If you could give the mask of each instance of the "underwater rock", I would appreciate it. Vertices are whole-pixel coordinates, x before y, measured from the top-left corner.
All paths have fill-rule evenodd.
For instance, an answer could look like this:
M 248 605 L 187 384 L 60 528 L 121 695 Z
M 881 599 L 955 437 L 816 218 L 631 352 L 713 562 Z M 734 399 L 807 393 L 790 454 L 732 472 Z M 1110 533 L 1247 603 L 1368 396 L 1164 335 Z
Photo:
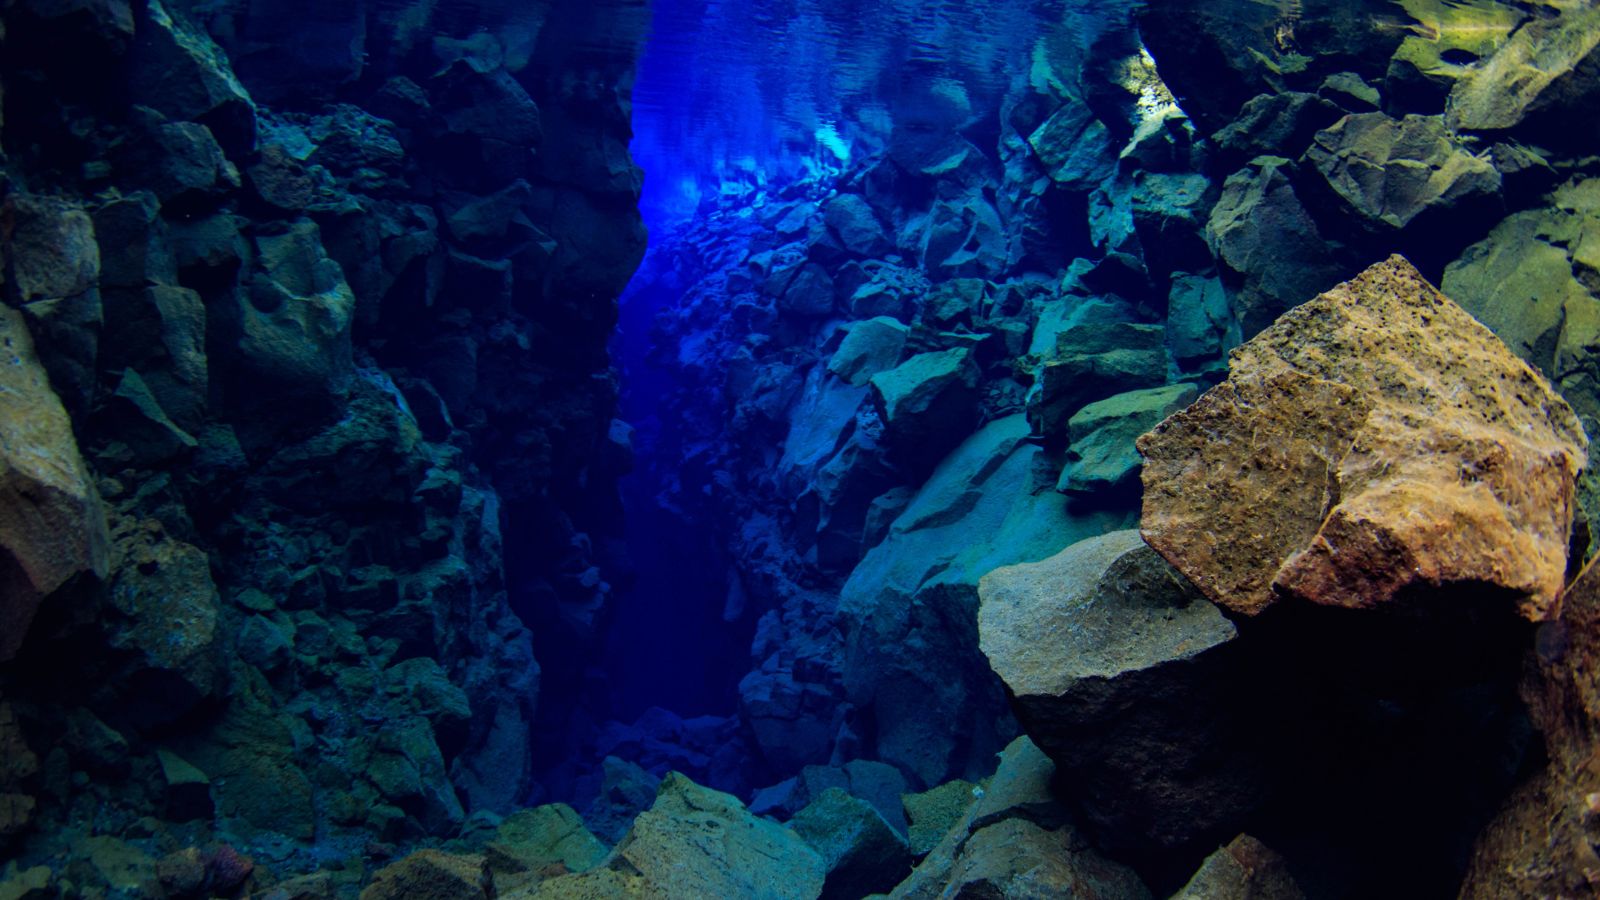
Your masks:
M 338 265 L 324 253 L 317 224 L 304 219 L 281 233 L 256 235 L 254 242 L 258 267 L 226 316 L 237 338 L 238 364 L 253 381 L 279 385 L 283 395 L 324 402 L 348 389 L 352 363 L 350 338 L 354 299 Z
M 174 17 L 159 0 L 136 5 L 135 39 L 130 57 L 131 79 L 128 86 L 134 102 L 147 106 L 177 122 L 192 121 L 208 127 L 228 154 L 241 159 L 254 149 L 256 134 L 256 113 L 254 103 L 229 66 L 226 56 L 205 33 Z
M 788 826 L 822 856 L 827 869 L 827 876 L 821 897 L 848 900 L 890 890 L 908 874 L 911 868 L 911 856 L 905 838 L 896 832 L 870 804 L 836 786 L 823 791 L 789 821 Z
M 650 807 L 660 787 L 660 779 L 634 763 L 612 756 L 606 756 L 601 762 L 602 780 L 599 792 L 584 814 L 584 820 L 599 838 L 614 844 L 623 837 L 637 815 Z
M 1571 182 L 1555 190 L 1548 207 L 1515 213 L 1502 220 L 1483 241 L 1471 246 L 1446 267 L 1441 284 L 1443 291 L 1489 328 L 1516 353 L 1551 379 L 1582 416 L 1600 419 L 1600 380 L 1596 377 L 1593 348 L 1600 343 L 1600 286 L 1592 274 L 1600 270 L 1600 178 Z
M 1087 404 L 1130 390 L 1155 387 L 1165 383 L 1167 375 L 1166 335 L 1163 326 L 1121 322 L 1085 322 L 1061 331 L 1039 369 L 1036 384 L 1027 397 L 1028 419 L 1035 433 L 1057 443 L 1068 436 L 1068 421 Z
M 1180 367 L 1199 367 L 1203 370 L 1213 365 L 1221 365 L 1224 352 L 1237 342 L 1238 325 L 1229 306 L 1227 294 L 1218 278 L 1178 272 L 1172 275 L 1168 301 L 1168 315 L 1166 333 L 1169 352 Z
M 1043 449 L 1029 442 L 1026 418 L 1015 414 L 987 424 L 944 459 L 877 546 L 865 555 L 841 588 L 839 610 L 845 632 L 844 681 L 851 703 L 870 714 L 870 739 L 877 758 L 902 767 L 924 786 L 979 774 L 996 748 L 1011 736 L 1002 687 L 977 649 L 978 579 L 998 566 L 1045 558 L 1078 539 L 1131 524 L 1131 513 L 1117 508 L 1074 513 L 1052 489 L 1056 475 Z
M 1088 192 L 1110 178 L 1115 170 L 1115 157 L 1112 151 L 1109 132 L 1087 104 L 1076 98 L 1070 98 L 1026 138 L 1045 170 L 1056 184 L 1069 191 Z
M 822 205 L 823 220 L 836 236 L 844 248 L 854 254 L 869 258 L 881 256 L 890 249 L 889 241 L 870 203 L 859 194 L 841 193 Z
M 1547 762 L 1507 798 L 1499 813 L 1477 839 L 1460 896 L 1466 899 L 1519 896 L 1582 896 L 1592 893 L 1597 862 L 1595 846 L 1596 807 L 1600 794 L 1600 770 L 1593 764 L 1600 740 L 1600 582 L 1600 565 L 1590 562 L 1562 596 L 1559 617 L 1541 627 L 1521 692 L 1535 725 L 1542 733 Z
M 117 689 L 122 695 L 115 713 L 120 720 L 142 729 L 169 723 L 220 692 L 226 685 L 226 670 L 223 664 L 217 592 L 207 555 L 197 547 L 168 536 L 159 521 L 117 519 L 113 563 L 105 614 L 108 645 L 131 655 L 126 679 L 119 679 Z
M 360 900 L 484 900 L 492 895 L 492 881 L 485 857 L 453 854 L 425 848 L 379 870 L 369 885 L 361 891 Z
M 1491 220 L 1500 207 L 1501 175 L 1490 162 L 1472 151 L 1450 133 L 1441 117 L 1410 115 L 1398 120 L 1377 112 L 1348 116 L 1316 135 L 1304 158 L 1348 211 L 1345 220 L 1354 219 L 1376 234 L 1387 234 L 1412 229 L 1428 232 L 1429 241 L 1447 242 L 1448 235 L 1467 234 Z
M 1450 93 L 1445 115 L 1451 129 L 1470 132 L 1512 132 L 1523 139 L 1577 148 L 1591 147 L 1598 131 L 1585 110 L 1592 109 L 1600 89 L 1593 72 L 1600 61 L 1600 10 L 1582 6 L 1562 10 L 1558 16 L 1536 17 L 1517 30 L 1492 55 L 1463 74 Z
M 959 778 L 922 792 L 905 794 L 902 800 L 906 817 L 909 821 L 908 841 L 911 852 L 919 858 L 927 855 L 962 819 L 981 792 L 976 784 Z
M 828 363 L 829 370 L 854 386 L 864 385 L 875 375 L 893 368 L 898 364 L 907 341 L 908 327 L 896 319 L 884 315 L 852 324 Z
M 951 896 L 1042 897 L 1083 897 L 1101 900 L 1143 900 L 1151 895 L 1133 871 L 1099 855 L 1069 823 L 1067 811 L 1050 793 L 1054 764 L 1024 736 L 1001 751 L 998 770 L 961 819 L 907 878 L 889 894 L 895 900 L 929 900 Z
M 0 661 L 10 660 L 17 652 L 40 605 L 47 596 L 81 574 L 106 575 L 109 565 L 109 538 L 104 511 L 79 452 L 68 417 L 40 365 L 22 313 L 0 308 L 0 339 L 8 350 L 0 371 L 0 469 L 0 544 L 7 560 L 0 573 Z
M 502 893 L 533 880 L 560 874 L 586 872 L 601 863 L 610 851 L 584 825 L 582 820 L 572 808 L 564 804 L 553 804 L 517 811 L 503 821 L 484 850 L 487 866 L 493 876 L 497 893 Z
M 1553 615 L 1566 566 L 1576 476 L 1586 460 L 1587 442 L 1572 410 L 1540 375 L 1397 256 L 1293 310 L 1234 354 L 1230 379 L 1138 442 L 1145 459 L 1144 537 L 1214 601 L 1237 613 L 1254 615 L 1284 595 L 1335 606 L 1366 608 L 1389 604 L 1415 591 L 1471 584 L 1501 591 L 1535 622 Z
M 1383 92 L 1392 110 L 1435 114 L 1445 110 L 1447 97 L 1458 82 L 1494 53 L 1529 17 L 1527 11 L 1508 4 L 1489 4 L 1469 6 L 1438 2 L 1414 4 L 1409 11 L 1425 23 L 1428 28 L 1406 36 L 1394 53 L 1383 81 Z
M 770 821 L 753 817 L 735 797 L 696 785 L 681 774 L 671 773 L 663 780 L 654 805 L 640 816 L 600 869 L 550 880 L 541 884 L 537 897 L 592 897 L 633 896 L 790 898 L 811 900 L 821 895 L 826 869 L 822 858 L 794 833 Z
M 1285 860 L 1253 837 L 1243 833 L 1209 856 L 1194 876 L 1171 900 L 1302 900 L 1305 896 L 1289 871 Z
M 1207 235 L 1244 337 L 1253 336 L 1298 302 L 1328 288 L 1350 273 L 1343 261 L 1342 246 L 1324 233 L 1301 199 L 1290 176 L 1294 167 L 1288 159 L 1263 155 L 1226 179 L 1207 225 Z
M 0 209 L 6 232 L 3 243 L 5 281 L 4 290 L 8 302 L 25 313 L 39 362 L 43 365 L 60 400 L 74 420 L 79 422 L 92 401 L 103 314 L 99 287 L 100 257 L 91 216 L 77 204 L 52 197 L 13 193 Z
M 1257 95 L 1246 102 L 1235 118 L 1211 138 L 1215 148 L 1212 163 L 1220 173 L 1232 173 L 1258 156 L 1273 156 L 1294 159 L 1307 149 L 1316 133 L 1334 124 L 1345 114 L 1338 106 L 1311 93 L 1291 91 Z
M 980 581 L 979 640 L 984 654 L 1008 688 L 1015 713 L 1026 732 L 1060 767 L 1069 791 L 1080 799 L 1102 847 L 1172 848 L 1231 827 L 1261 798 L 1260 774 L 1232 698 L 1238 686 L 1226 647 L 1238 636 L 1221 612 L 1143 542 L 1138 532 L 1130 529 L 1084 540 L 1041 562 L 998 568 Z
M 966 434 L 976 413 L 978 369 L 970 350 L 958 347 L 938 352 L 922 353 L 870 378 L 873 402 L 884 425 L 885 439 L 897 459 L 914 472 L 927 472 Z
M 1120 489 L 1135 477 L 1141 462 L 1133 442 L 1161 421 L 1191 403 L 1199 394 L 1194 385 L 1180 384 L 1123 393 L 1085 406 L 1068 421 L 1069 446 L 1066 464 L 1057 483 L 1057 490 L 1069 494 L 1092 495 Z

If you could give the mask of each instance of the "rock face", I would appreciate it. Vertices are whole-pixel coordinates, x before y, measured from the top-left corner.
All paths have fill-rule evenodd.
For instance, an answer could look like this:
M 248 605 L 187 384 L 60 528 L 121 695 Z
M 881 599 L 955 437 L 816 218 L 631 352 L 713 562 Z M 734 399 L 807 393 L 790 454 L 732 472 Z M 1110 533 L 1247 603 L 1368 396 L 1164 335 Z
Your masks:
M 1283 858 L 1251 836 L 1240 835 L 1208 857 L 1194 877 L 1174 896 L 1172 900 L 1301 900 L 1305 895 L 1294 880 Z
M 1078 795 L 1104 846 L 1174 847 L 1236 825 L 1262 795 L 1257 762 L 1232 701 L 1237 684 L 1229 645 L 1238 636 L 1234 624 L 1143 542 L 1137 531 L 1126 530 L 1084 540 L 1043 561 L 998 568 L 980 582 L 979 645 L 1008 690 L 1023 730 L 1058 764 L 1070 793 Z
M 1563 596 L 1560 617 L 1542 627 L 1522 692 L 1536 725 L 1543 731 L 1548 763 L 1513 793 L 1498 816 L 1479 837 L 1461 896 L 1467 898 L 1522 896 L 1582 896 L 1593 891 L 1595 798 L 1600 789 L 1600 774 L 1592 764 L 1600 734 L 1600 687 L 1594 662 L 1600 657 L 1600 566 L 1590 563 Z
M 826 868 L 822 858 L 794 833 L 769 821 L 752 816 L 734 797 L 696 785 L 675 772 L 665 778 L 652 808 L 641 815 L 607 860 L 592 872 L 555 878 L 540 885 L 535 897 L 703 896 L 811 900 L 822 893 Z
M 1415 590 L 1455 584 L 1484 584 L 1505 592 L 1529 620 L 1552 616 L 1565 569 L 1576 476 L 1586 460 L 1587 442 L 1569 405 L 1531 368 L 1400 258 L 1393 258 L 1294 310 L 1235 353 L 1229 380 L 1140 440 L 1146 488 L 1143 527 L 1145 538 L 1214 601 L 1239 614 L 1256 614 L 1284 595 L 1336 606 L 1379 607 Z
M 1068 821 L 1068 813 L 1050 793 L 1053 763 L 1025 737 L 1017 739 L 1000 754 L 1000 767 L 960 820 L 907 879 L 889 894 L 895 900 L 925 900 L 956 896 L 1039 897 L 1086 897 L 1101 900 L 1139 900 L 1152 895 L 1132 870 L 1104 858 L 1089 847 Z
M 5 550 L 0 574 L 0 663 L 15 656 L 43 599 L 79 574 L 106 575 L 109 559 L 109 539 L 101 501 L 82 460 L 67 415 L 38 360 L 23 314 L 11 309 L 0 309 L 0 342 L 5 348 L 0 363 L 0 478 L 0 546 Z

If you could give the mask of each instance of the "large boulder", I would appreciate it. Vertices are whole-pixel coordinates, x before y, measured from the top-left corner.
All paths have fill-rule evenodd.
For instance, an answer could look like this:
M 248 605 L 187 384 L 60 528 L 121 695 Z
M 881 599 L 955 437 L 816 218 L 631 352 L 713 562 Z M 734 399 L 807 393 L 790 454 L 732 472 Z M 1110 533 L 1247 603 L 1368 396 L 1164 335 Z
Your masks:
M 851 900 L 891 889 L 910 872 L 911 854 L 905 838 L 896 832 L 870 804 L 835 786 L 823 791 L 789 822 L 789 826 L 824 858 L 828 872 L 822 897 Z
M 1450 235 L 1467 233 L 1498 210 L 1502 176 L 1490 161 L 1473 152 L 1449 131 L 1441 116 L 1410 115 L 1397 119 L 1377 112 L 1347 116 L 1317 135 L 1304 157 L 1335 197 L 1342 212 L 1375 234 L 1388 236 L 1408 229 L 1425 230 L 1430 241 L 1442 242 Z
M 958 347 L 947 350 L 918 354 L 895 367 L 871 377 L 872 399 L 885 428 L 885 438 L 896 459 L 917 475 L 927 472 L 969 431 L 977 412 L 979 372 L 971 350 Z
M 1057 444 L 1068 437 L 1068 422 L 1086 405 L 1126 391 L 1161 386 L 1167 379 L 1166 331 L 1162 326 L 1119 321 L 1105 322 L 1090 321 L 1073 325 L 1056 335 L 1053 347 L 1045 356 L 1027 400 L 1027 416 L 1036 433 Z
M 1492 56 L 1463 75 L 1451 90 L 1445 115 L 1452 129 L 1496 133 L 1510 132 L 1521 138 L 1579 148 L 1592 145 L 1600 129 L 1590 114 L 1600 90 L 1593 73 L 1600 64 L 1600 9 L 1576 5 L 1552 17 L 1537 17 L 1514 32 Z
M 1600 564 L 1590 563 L 1563 596 L 1560 618 L 1546 626 L 1529 661 L 1534 672 L 1524 685 L 1523 695 L 1535 724 L 1541 729 L 1548 762 L 1509 797 L 1497 817 L 1478 838 L 1460 896 L 1466 898 L 1553 896 L 1585 896 L 1593 894 L 1595 808 L 1600 789 L 1600 770 L 1592 763 L 1600 743 Z
M 1574 413 L 1540 375 L 1397 256 L 1295 309 L 1234 354 L 1231 378 L 1139 441 L 1145 459 L 1143 528 L 1146 539 L 1214 601 L 1239 614 L 1256 614 L 1284 595 L 1345 608 L 1393 603 L 1418 590 L 1467 585 L 1502 592 L 1530 620 L 1552 615 L 1566 569 L 1576 478 L 1587 457 L 1587 441 Z
M 19 649 L 42 600 L 75 577 L 88 573 L 101 576 L 107 573 L 109 540 L 104 512 L 88 470 L 79 455 L 69 419 L 37 357 L 22 313 L 0 306 L 0 343 L 5 349 L 0 368 L 0 505 L 0 632 L 0 661 L 10 660 Z
M 1237 713 L 1230 646 L 1238 635 L 1233 624 L 1130 529 L 1084 540 L 1043 561 L 999 568 L 980 581 L 979 644 L 997 674 L 1006 682 L 1014 710 L 1027 733 L 1059 766 L 1106 847 L 1166 850 L 1233 829 L 1262 795 L 1259 770 Z
M 1555 191 L 1548 206 L 1512 214 L 1496 226 L 1485 239 L 1469 247 L 1444 270 L 1441 289 L 1503 340 L 1518 355 L 1547 375 L 1582 416 L 1600 421 L 1600 363 L 1593 348 L 1600 345 L 1600 288 L 1591 274 L 1600 268 L 1600 178 L 1570 182 Z
M 1083 407 L 1068 422 L 1070 441 L 1066 462 L 1056 487 L 1064 493 L 1085 495 L 1120 489 L 1135 479 L 1141 463 L 1135 445 L 1136 439 L 1161 421 L 1185 407 L 1199 395 L 1194 385 L 1179 384 L 1122 393 Z
M 1078 539 L 1133 525 L 1131 511 L 1117 509 L 1071 510 L 1065 498 L 1051 490 L 1055 475 L 1046 450 L 1028 441 L 1028 422 L 1019 414 L 992 421 L 950 453 L 895 520 L 884 540 L 865 554 L 841 590 L 839 604 L 846 645 L 843 674 L 848 697 L 872 725 L 866 734 L 878 758 L 899 765 L 926 787 L 957 777 L 977 778 L 1014 727 L 1006 712 L 1003 689 L 977 649 L 978 579 L 998 566 L 1046 558 Z
M 541 883 L 536 894 L 540 898 L 638 896 L 685 897 L 747 897 L 753 900 L 813 900 L 822 893 L 826 869 L 822 858 L 794 833 L 770 821 L 752 816 L 735 797 L 696 785 L 676 771 L 663 780 L 654 805 L 640 816 L 603 865 L 587 873 L 563 876 Z
M 134 102 L 147 106 L 176 121 L 192 121 L 208 127 L 226 152 L 240 158 L 254 149 L 257 116 L 251 98 L 234 74 L 223 51 L 201 30 L 171 14 L 159 0 L 136 5 L 135 38 L 131 55 L 129 91 Z
M 1295 166 L 1282 157 L 1260 157 L 1227 178 L 1207 224 L 1207 238 L 1219 264 L 1223 282 L 1244 337 L 1254 335 L 1295 304 L 1337 283 L 1347 273 L 1340 244 L 1325 234 L 1300 197 L 1291 177 Z
M 1294 879 L 1284 858 L 1251 836 L 1243 833 L 1209 856 L 1197 872 L 1171 900 L 1302 900 L 1306 896 Z

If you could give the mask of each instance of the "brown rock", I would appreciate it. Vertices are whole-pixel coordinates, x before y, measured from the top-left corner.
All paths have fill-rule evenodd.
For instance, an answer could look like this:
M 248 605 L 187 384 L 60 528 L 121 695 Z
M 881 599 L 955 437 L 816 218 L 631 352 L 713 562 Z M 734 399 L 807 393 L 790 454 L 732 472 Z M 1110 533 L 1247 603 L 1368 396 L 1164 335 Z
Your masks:
M 1326 605 L 1363 608 L 1387 603 L 1414 589 L 1456 584 L 1489 586 L 1513 595 L 1523 616 L 1539 622 L 1554 615 L 1566 567 L 1576 476 L 1586 461 L 1587 441 L 1574 413 L 1538 373 L 1511 353 L 1490 331 L 1426 282 L 1410 264 L 1397 255 L 1297 308 L 1233 353 L 1230 379 L 1138 441 L 1145 458 L 1144 539 L 1219 605 L 1251 616 L 1286 595 Z
M 0 662 L 16 654 L 43 598 L 79 574 L 90 572 L 102 576 L 106 573 L 108 539 L 104 511 L 80 457 L 69 419 L 37 358 L 22 313 L 0 307 L 0 550 L 0 646 Z
M 1543 731 L 1548 759 L 1546 768 L 1512 794 L 1497 817 L 1479 837 L 1460 896 L 1470 898 L 1595 896 L 1600 890 L 1600 796 L 1600 563 L 1591 562 L 1562 596 L 1560 618 L 1540 627 L 1536 669 L 1524 683 L 1523 694 L 1534 722 Z
M 1289 872 L 1287 863 L 1281 856 L 1250 835 L 1242 834 L 1209 856 L 1195 875 L 1171 900 L 1303 900 L 1304 894 Z
M 491 883 L 486 861 L 483 857 L 458 855 L 428 849 L 415 852 L 377 872 L 371 884 L 361 892 L 360 900 L 487 900 Z

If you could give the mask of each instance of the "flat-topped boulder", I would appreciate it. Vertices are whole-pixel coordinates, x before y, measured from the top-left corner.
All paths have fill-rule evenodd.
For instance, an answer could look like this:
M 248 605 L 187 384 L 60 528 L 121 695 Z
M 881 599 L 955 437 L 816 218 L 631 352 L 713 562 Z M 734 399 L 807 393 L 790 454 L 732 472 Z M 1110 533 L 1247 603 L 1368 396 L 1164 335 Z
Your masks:
M 1455 585 L 1491 588 L 1508 596 L 1528 620 L 1550 618 L 1566 572 L 1576 479 L 1587 458 L 1587 442 L 1576 415 L 1543 377 L 1397 255 L 1291 311 L 1232 354 L 1230 378 L 1138 441 L 1145 458 L 1143 528 L 1145 539 L 1215 602 L 1236 613 L 1254 615 L 1287 595 L 1330 606 L 1364 608 L 1388 604 L 1416 591 Z
M 1237 682 L 1227 649 L 1238 635 L 1234 623 L 1143 542 L 1137 530 L 1122 530 L 1080 541 L 1046 560 L 997 568 L 980 581 L 979 641 L 992 668 L 1007 684 L 1013 710 L 1025 731 L 1059 766 L 1102 847 L 1172 848 L 1234 825 L 1262 794 L 1237 709 Z

